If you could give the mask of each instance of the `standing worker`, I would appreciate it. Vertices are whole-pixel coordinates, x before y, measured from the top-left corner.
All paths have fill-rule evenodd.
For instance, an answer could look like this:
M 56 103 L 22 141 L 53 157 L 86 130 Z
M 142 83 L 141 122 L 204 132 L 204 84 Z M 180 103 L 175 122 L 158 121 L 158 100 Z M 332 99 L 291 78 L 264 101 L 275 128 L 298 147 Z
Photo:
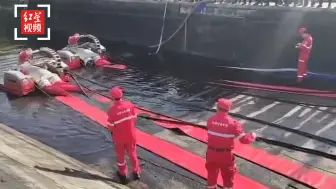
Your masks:
M 127 183 L 127 175 L 128 169 L 127 164 L 125 158 L 125 151 L 127 151 L 129 157 L 132 165 L 133 171 L 133 176 L 136 180 L 140 178 L 140 169 L 136 151 L 136 132 L 135 123 L 137 115 L 136 115 L 134 106 L 132 102 L 128 101 L 122 99 L 123 93 L 120 87 L 114 87 L 110 90 L 110 94 L 114 101 L 113 105 L 109 108 L 108 113 L 108 122 L 107 126 L 112 134 L 112 138 L 114 142 L 114 146 L 117 158 L 118 174 L 122 183 Z
M 229 116 L 228 113 L 232 106 L 232 102 L 228 99 L 220 98 L 217 103 L 217 113 L 208 119 L 207 123 L 208 135 L 208 146 L 206 154 L 206 168 L 208 173 L 207 180 L 207 189 L 217 189 L 217 179 L 220 170 L 223 181 L 223 185 L 224 189 L 232 189 L 234 184 L 234 177 L 236 170 L 235 158 L 232 151 L 234 148 L 234 140 L 238 138 L 240 142 L 244 144 L 249 144 L 255 141 L 256 137 L 256 133 L 246 133 L 244 132 L 241 124 Z
M 308 33 L 306 28 L 300 28 L 299 31 L 299 33 L 303 39 L 303 41 L 302 42 L 297 44 L 296 47 L 296 48 L 300 49 L 299 57 L 298 61 L 297 80 L 299 82 L 303 81 L 303 79 L 306 75 L 307 77 L 308 69 L 308 62 L 309 58 L 313 43 L 313 39 L 311 35 Z

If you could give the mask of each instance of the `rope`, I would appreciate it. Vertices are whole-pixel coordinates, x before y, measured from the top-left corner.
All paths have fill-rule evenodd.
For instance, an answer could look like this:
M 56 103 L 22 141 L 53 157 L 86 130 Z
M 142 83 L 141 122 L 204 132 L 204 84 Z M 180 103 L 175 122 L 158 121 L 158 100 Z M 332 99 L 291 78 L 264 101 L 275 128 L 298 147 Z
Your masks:
M 331 114 L 336 114 L 336 113 L 328 110 L 325 110 L 321 109 L 322 107 L 335 108 L 336 108 L 336 106 L 334 105 L 328 105 L 318 104 L 302 102 L 297 102 L 284 99 L 280 98 L 276 98 L 265 96 L 254 94 L 246 92 L 239 92 L 232 89 L 228 89 L 238 94 L 242 94 L 254 97 L 262 98 L 268 100 L 274 100 L 279 102 L 283 102 L 284 103 L 297 105 L 310 108 L 313 109 L 320 110 L 318 111 L 325 112 Z
M 319 111 L 324 112 L 331 114 L 336 114 L 336 113 L 332 111 L 320 109 L 323 107 L 334 108 L 336 108 L 336 106 L 335 105 L 319 104 L 303 102 L 297 102 L 289 100 L 285 100 L 285 99 L 271 97 L 267 96 L 259 95 L 249 92 L 242 92 L 235 90 L 226 88 L 226 90 L 228 90 L 233 92 L 236 94 L 242 94 L 265 99 L 272 100 L 289 104 L 293 104 L 319 110 Z M 221 85 L 232 88 L 236 88 L 241 89 L 242 87 L 240 86 L 221 83 Z M 208 84 L 212 85 L 213 84 L 217 84 L 209 82 Z M 300 94 L 297 95 L 307 95 L 304 93 Z M 259 89 L 255 89 L 253 90 L 257 90 Z M 315 107 L 310 107 L 313 106 Z
M 288 144 L 277 141 L 272 140 L 260 137 L 257 137 L 257 140 L 262 142 L 264 143 L 271 148 L 274 149 L 273 147 L 269 145 L 269 143 L 287 148 L 312 154 L 317 155 L 331 159 L 336 160 L 336 156 L 334 155 L 319 151 L 296 146 L 291 144 Z M 165 167 L 157 164 L 153 162 L 145 160 L 145 159 L 140 157 L 138 158 L 142 160 L 156 166 L 175 173 L 179 175 L 189 179 L 200 184 L 202 184 L 202 183 L 188 176 Z M 286 154 L 280 153 L 292 159 L 300 162 L 305 165 L 330 173 L 336 175 L 336 173 L 329 171 L 324 169 L 304 162 L 297 159 Z M 143 116 L 139 115 L 138 117 L 154 120 L 158 118 L 152 118 L 147 116 Z M 246 160 L 252 163 L 256 164 L 260 166 L 259 164 L 252 162 L 245 158 L 241 157 L 241 158 Z M 50 95 L 46 93 L 37 86 L 40 90 L 44 92 L 48 97 L 52 97 Z M 191 123 L 187 124 L 193 125 L 199 127 L 199 125 Z M 184 124 L 185 122 L 180 120 L 179 124 Z M 264 167 L 265 168 L 273 172 L 275 172 L 274 171 L 268 168 Z M 109 98 L 111 97 L 105 96 L 107 95 L 99 94 L 101 95 Z M 166 120 L 162 119 L 160 120 L 167 121 L 173 121 L 171 120 Z M 296 181 L 301 183 L 302 184 L 306 184 L 299 181 Z M 77 81 L 79 86 L 80 85 L 78 81 Z M 205 129 L 202 125 L 201 127 Z
M 149 53 L 149 55 L 153 55 L 157 54 L 160 50 L 162 44 L 163 44 L 162 42 L 164 33 L 165 23 L 167 10 L 169 1 L 166 1 L 165 6 L 163 17 L 163 21 L 161 29 L 160 39 L 159 42 L 159 47 L 158 45 L 157 49 L 155 53 Z
M 336 91 L 314 90 L 308 88 L 308 90 L 312 90 L 310 91 L 301 91 L 298 89 L 292 88 L 294 89 L 273 89 L 280 92 L 286 92 L 290 93 L 293 92 L 299 95 L 308 95 L 325 94 L 335 94 L 336 92 Z M 257 86 L 253 86 L 253 83 L 249 84 L 250 83 L 237 83 L 233 82 L 230 80 L 224 80 L 220 79 L 219 81 L 223 83 L 211 82 L 207 82 L 212 84 L 229 85 L 227 86 L 233 85 L 239 87 L 251 87 L 259 89 L 271 89 L 273 88 L 267 87 Z M 287 86 L 282 86 L 285 87 Z M 306 94 L 307 93 L 309 94 Z
M 288 146 L 292 146 L 294 150 L 300 151 L 302 152 L 309 153 L 316 155 L 321 156 L 320 154 L 322 153 L 327 156 L 325 157 L 334 160 L 336 159 L 334 159 L 336 156 L 331 154 L 330 154 L 316 150 L 308 149 L 310 151 L 304 151 L 308 148 L 299 147 L 291 144 L 288 144 Z M 287 144 L 283 146 L 281 146 L 281 142 L 258 137 L 257 140 L 258 141 L 265 144 L 269 147 L 274 150 L 278 150 L 269 144 L 271 144 L 276 145 L 282 147 L 288 148 L 287 145 Z M 336 175 L 336 173 L 316 166 L 312 164 L 307 163 L 291 156 L 281 152 L 280 154 L 281 154 L 289 158 L 299 162 L 310 167 L 318 169 L 332 174 Z M 291 149 L 290 147 L 289 149 Z
M 232 92 L 235 94 L 241 94 L 250 96 L 264 99 L 268 100 L 272 100 L 289 104 L 292 104 L 301 106 L 306 107 L 331 114 L 336 115 L 336 112 L 321 109 L 322 107 L 335 108 L 336 108 L 336 105 L 329 105 L 310 103 L 302 102 L 298 102 L 284 99 L 280 98 L 277 98 L 266 96 L 256 94 L 247 92 L 243 92 L 231 89 L 224 89 Z M 85 80 L 102 87 L 108 89 L 110 89 L 108 87 L 102 84 L 89 79 L 83 77 L 77 74 L 73 73 L 74 74 L 78 77 Z M 165 101 L 177 104 L 177 103 L 165 100 L 166 99 L 161 99 L 164 101 Z M 123 61 L 126 62 L 122 59 L 119 58 L 115 60 Z M 195 107 L 199 109 L 201 107 Z M 144 94 L 142 95 L 146 95 L 148 94 Z M 239 88 L 238 85 L 237 88 Z M 203 106 L 202 109 L 204 109 Z
M 215 67 L 230 69 L 243 70 L 248 71 L 272 73 L 280 73 L 278 72 L 285 73 L 296 73 L 297 71 L 297 69 L 291 68 L 269 68 L 271 69 L 263 68 L 254 68 L 244 67 L 240 67 L 226 66 L 220 65 Z M 336 75 L 333 74 L 323 73 L 308 72 L 308 76 L 313 77 L 324 78 L 335 79 L 336 77 Z
M 86 97 L 90 99 L 92 99 L 90 97 L 85 91 L 82 87 L 82 86 L 78 81 L 72 74 L 68 72 L 68 73 L 78 86 Z
M 312 139 L 331 145 L 336 146 L 336 141 L 308 133 L 298 130 L 297 130 L 282 126 L 278 124 L 273 123 L 264 121 L 262 120 L 254 120 L 254 119 L 250 121 L 252 121 L 260 123 L 264 125 L 269 125 L 269 126 L 277 128 L 290 132 Z M 142 116 L 143 118 L 150 119 L 158 121 L 163 121 L 175 124 L 183 124 L 196 126 L 202 128 L 205 126 L 197 124 L 181 120 L 165 115 L 156 112 L 152 112 L 154 113 L 161 116 L 163 116 L 171 119 L 168 119 L 154 118 L 146 116 Z M 235 114 L 232 116 L 238 117 L 244 119 L 249 118 L 243 115 Z M 148 111 L 148 110 L 143 109 L 138 107 L 138 108 L 143 110 Z M 174 120 L 169 120 L 172 119 L 176 119 Z M 214 112 L 216 111 L 211 111 Z
M 258 119 L 250 117 L 245 116 L 245 115 L 234 113 L 229 113 L 231 116 L 240 118 L 241 119 L 250 121 L 265 125 L 279 129 L 283 130 L 303 136 L 328 144 L 335 146 L 336 146 L 336 141 L 331 139 L 325 138 L 309 133 L 299 130 L 294 129 L 278 124 Z M 190 104 L 184 104 L 195 108 L 201 110 L 213 112 L 217 112 L 215 110 L 208 108 L 206 108 Z M 96 84 L 107 89 L 109 89 L 108 87 L 102 84 L 98 83 L 86 78 L 80 76 L 76 74 L 75 73 L 76 76 L 81 78 L 94 84 Z M 169 101 L 164 99 L 161 100 L 178 105 L 184 105 L 173 101 Z M 173 117 L 157 113 L 156 114 L 171 118 Z M 174 119 L 176 119 L 176 118 L 172 118 Z
M 274 149 L 270 144 L 278 146 L 287 148 L 293 150 L 299 151 L 311 154 L 316 155 L 327 158 L 332 160 L 336 160 L 336 155 L 331 154 L 312 149 L 296 146 L 295 145 L 282 142 L 265 138 L 261 137 L 257 137 L 257 141 L 261 142 L 265 144 L 271 148 Z M 174 119 L 176 120 L 161 119 L 163 118 L 156 118 L 143 115 L 138 115 L 138 117 L 155 121 L 161 121 L 178 124 L 185 124 L 206 129 L 204 126 L 193 123 L 188 122 L 181 120 L 179 120 L 175 118 L 155 112 L 152 113 L 156 113 L 155 114 L 164 116 L 168 118 Z M 336 174 L 335 172 L 329 171 L 319 167 L 309 164 L 286 154 L 280 153 L 282 154 L 305 165 L 324 171 L 328 172 L 332 174 Z M 260 165 L 247 159 L 243 157 L 239 156 L 241 158 L 254 164 Z M 95 92 L 95 93 L 105 97 L 111 99 L 109 96 Z M 274 171 L 266 167 L 263 167 L 271 171 Z M 145 109 L 138 107 L 137 106 L 138 109 L 145 110 Z M 86 88 L 88 87 L 83 86 Z
M 149 46 L 150 48 L 161 47 L 159 46 L 163 45 L 168 42 L 175 37 L 180 30 L 181 30 L 188 20 L 198 7 L 201 3 L 213 2 L 210 0 L 206 0 L 204 1 L 200 1 L 197 3 L 186 17 L 179 27 L 177 29 L 172 35 L 162 42 L 161 42 L 158 44 Z
M 48 97 L 51 98 L 53 97 L 47 93 L 34 82 L 35 87 L 40 91 Z

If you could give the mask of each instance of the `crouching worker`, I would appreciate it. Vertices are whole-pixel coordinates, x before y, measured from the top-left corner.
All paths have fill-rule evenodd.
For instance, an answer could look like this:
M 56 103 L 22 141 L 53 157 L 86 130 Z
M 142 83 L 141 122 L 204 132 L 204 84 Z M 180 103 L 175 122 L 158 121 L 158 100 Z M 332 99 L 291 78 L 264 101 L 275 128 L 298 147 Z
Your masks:
M 217 103 L 217 113 L 211 117 L 207 120 L 208 138 L 208 145 L 206 155 L 206 168 L 208 173 L 207 180 L 207 189 L 217 189 L 217 180 L 219 172 L 220 172 L 224 183 L 223 184 L 224 189 L 232 189 L 234 184 L 233 182 L 236 170 L 235 158 L 233 154 L 234 144 L 234 139 L 239 139 L 240 142 L 244 144 L 249 144 L 255 141 L 256 137 L 255 133 L 245 133 L 243 130 L 242 125 L 228 115 L 228 113 L 231 108 L 232 104 L 230 100 L 222 98 L 220 98 Z
M 127 175 L 128 169 L 127 164 L 125 158 L 125 151 L 127 151 L 129 157 L 132 165 L 133 171 L 133 175 L 134 179 L 140 179 L 140 169 L 136 151 L 136 127 L 135 129 L 136 116 L 135 109 L 133 103 L 122 99 L 123 95 L 122 90 L 118 87 L 114 87 L 110 90 L 110 94 L 113 99 L 113 105 L 109 108 L 108 113 L 108 119 L 107 128 L 111 131 L 112 137 L 114 144 L 115 152 L 117 157 L 118 175 L 122 183 L 127 183 Z

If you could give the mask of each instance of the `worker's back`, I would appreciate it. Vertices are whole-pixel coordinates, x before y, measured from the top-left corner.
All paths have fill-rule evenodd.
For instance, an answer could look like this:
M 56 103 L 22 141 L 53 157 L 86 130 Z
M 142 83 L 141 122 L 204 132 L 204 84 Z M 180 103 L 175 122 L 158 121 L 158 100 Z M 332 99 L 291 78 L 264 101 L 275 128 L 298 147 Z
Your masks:
M 126 143 L 128 142 L 135 141 L 136 139 L 135 125 L 136 117 L 133 103 L 129 101 L 126 101 L 122 100 L 120 101 L 116 101 L 110 108 L 108 112 L 108 117 L 109 115 L 108 121 L 114 123 L 114 126 L 112 131 L 113 135 L 113 138 L 114 142 Z

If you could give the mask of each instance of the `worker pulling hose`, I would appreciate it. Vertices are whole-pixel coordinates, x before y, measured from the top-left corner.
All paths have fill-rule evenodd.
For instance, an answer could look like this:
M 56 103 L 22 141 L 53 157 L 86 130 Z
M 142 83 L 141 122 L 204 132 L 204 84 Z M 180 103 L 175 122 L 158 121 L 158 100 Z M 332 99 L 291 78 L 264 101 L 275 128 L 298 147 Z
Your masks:
M 82 87 L 82 86 L 74 76 L 69 72 L 66 73 L 70 75 L 70 76 L 75 82 L 85 96 L 90 99 L 90 97 L 85 91 Z
M 316 155 L 330 159 L 335 160 L 336 160 L 336 155 L 331 154 L 312 149 L 296 146 L 295 145 L 282 142 L 275 140 L 268 139 L 263 137 L 257 137 L 257 141 L 258 140 L 265 143 L 274 145 L 282 147 L 307 153 Z M 168 119 L 157 118 L 144 115 L 138 115 L 138 117 L 155 121 L 160 121 L 175 124 L 179 124 L 190 125 L 201 128 L 206 129 L 204 126 L 193 123 L 188 122 L 181 120 L 179 120 L 175 118 L 155 112 L 151 112 L 159 116 L 167 117 Z M 326 138 L 324 138 L 314 135 L 313 134 L 313 139 L 315 139 L 315 137 L 323 142 L 325 142 L 322 140 Z M 91 91 L 97 94 L 105 97 L 111 99 L 109 96 L 93 91 Z M 141 110 L 150 111 L 140 107 L 136 107 Z M 336 141 L 331 140 L 331 142 L 329 143 L 336 144 Z M 309 138 L 311 134 L 307 133 L 305 134 L 309 134 L 308 136 L 304 135 L 305 136 Z M 88 88 L 83 86 L 89 90 Z M 298 130 L 293 130 L 296 131 Z
M 289 174 L 288 176 L 288 172 L 282 172 L 277 169 L 278 170 L 273 170 L 273 168 L 268 166 L 264 167 L 266 166 L 264 164 L 260 164 L 254 160 L 250 160 L 245 156 L 241 157 L 239 154 L 238 156 L 246 160 L 252 162 L 250 163 L 256 164 L 265 168 L 273 172 L 275 172 L 284 176 L 295 180 L 311 188 L 315 188 L 313 187 L 312 187 L 306 182 L 296 177 L 291 177 Z M 324 171 L 329 171 L 318 167 L 313 166 L 294 158 L 285 154 L 282 154 L 288 157 L 297 161 L 299 161 L 304 164 L 320 169 Z M 328 154 L 327 153 L 325 157 L 335 160 L 335 156 Z M 315 150 L 312 150 L 316 152 L 311 154 L 313 154 L 318 155 L 324 157 L 322 156 L 326 153 L 322 153 L 322 154 Z M 308 153 L 311 152 L 310 149 L 305 149 L 301 151 Z M 269 144 L 267 142 L 259 139 L 258 140 L 266 144 Z M 145 118 L 144 116 L 138 115 L 138 117 Z M 102 95 L 106 97 L 107 98 L 111 98 L 108 96 Z M 272 144 L 276 144 L 277 141 L 273 141 L 274 143 Z M 301 149 L 293 148 L 295 150 L 299 150 Z M 332 172 L 331 172 L 329 173 L 336 174 Z M 284 145 L 280 145 L 278 146 L 282 146 Z M 151 111 L 146 110 L 149 112 Z M 272 149 L 272 146 L 268 146 L 271 147 Z M 139 109 L 139 107 L 136 108 Z M 138 112 L 141 113 L 141 112 L 142 111 Z M 157 123 L 157 124 L 161 125 L 158 123 Z M 95 93 L 98 94 L 100 93 Z M 182 125 L 184 125 L 183 123 Z
M 182 173 L 178 172 L 175 172 L 177 171 L 158 164 L 154 162 L 148 160 L 143 157 L 138 156 L 139 159 L 145 162 L 140 162 L 139 161 L 140 165 L 145 165 L 143 164 L 148 163 L 154 166 L 159 167 L 163 169 L 174 173 L 188 179 L 198 183 L 199 184 L 205 185 L 206 184 L 202 183 L 195 179 Z M 38 89 L 49 98 L 53 98 L 54 97 L 50 95 L 44 91 L 36 85 L 37 89 Z M 81 87 L 83 91 L 83 94 L 85 90 Z M 72 76 L 75 81 L 76 81 L 76 80 L 72 75 L 71 78 Z M 78 82 L 77 80 L 78 85 L 81 85 Z M 88 98 L 90 97 L 86 94 L 86 95 Z M 71 75 L 70 73 L 69 75 Z
M 266 166 L 265 168 L 266 168 L 272 171 L 273 172 L 280 174 L 287 177 L 295 180 L 303 184 L 310 185 L 310 184 L 303 180 L 299 178 L 295 177 L 289 176 L 287 172 L 281 171 L 279 173 L 279 170 L 273 170 L 273 168 L 263 164 L 263 163 L 256 161 L 252 159 L 251 159 L 250 163 L 251 162 L 258 165 L 263 166 L 263 167 Z M 248 161 L 249 161 L 248 157 L 243 155 L 243 157 L 245 157 L 248 159 L 243 158 Z M 314 167 L 315 166 L 307 164 L 303 162 L 301 162 L 307 165 L 312 166 Z M 321 168 L 315 167 L 322 170 L 324 169 Z M 294 158 L 293 158 L 289 156 L 287 156 L 293 159 L 296 159 Z M 286 156 L 288 155 L 284 154 L 282 155 L 286 155 Z M 313 188 L 315 187 L 311 187 L 309 188 Z M 273 147 L 271 146 L 270 146 L 271 148 Z M 238 156 L 240 157 L 239 154 Z M 296 160 L 299 161 L 301 160 Z M 85 87 L 84 85 L 83 87 Z M 65 101 L 64 103 L 66 103 Z M 326 169 L 325 171 L 327 171 Z
M 272 127 L 283 130 L 293 133 L 322 142 L 328 144 L 335 146 L 336 146 L 336 141 L 331 139 L 325 138 L 315 135 L 302 131 L 294 129 L 278 124 L 262 120 L 250 117 L 244 116 L 245 115 L 230 112 L 229 115 L 242 119 L 254 122 Z M 189 105 L 191 104 L 188 105 L 198 109 L 206 111 L 215 112 L 215 110 L 208 108 L 201 107 L 194 105 Z M 78 77 L 80 77 L 88 81 L 98 85 L 107 89 L 109 88 L 99 83 L 98 83 L 86 78 L 84 78 L 75 74 Z M 171 118 L 171 117 L 158 113 L 155 112 L 156 114 Z M 181 105 L 181 104 L 165 100 L 165 101 L 179 105 Z

